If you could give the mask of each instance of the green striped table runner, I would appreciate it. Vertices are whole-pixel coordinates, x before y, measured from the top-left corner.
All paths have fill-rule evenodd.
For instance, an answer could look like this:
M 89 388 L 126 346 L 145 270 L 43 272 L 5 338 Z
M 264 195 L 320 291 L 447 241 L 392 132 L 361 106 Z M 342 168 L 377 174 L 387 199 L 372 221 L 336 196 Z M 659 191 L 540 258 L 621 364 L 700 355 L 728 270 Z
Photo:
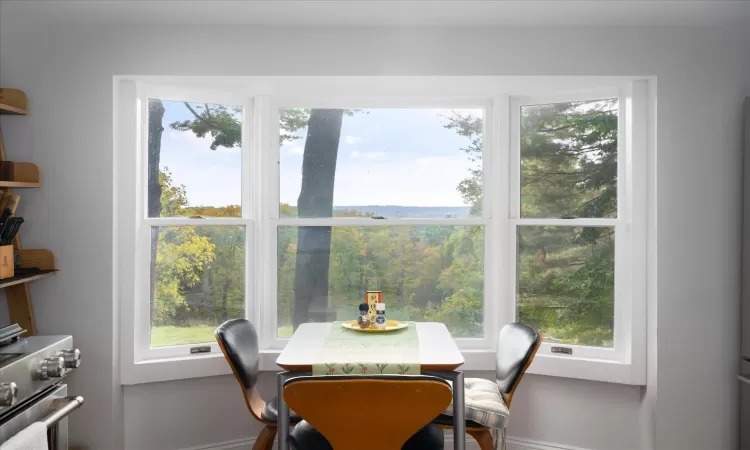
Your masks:
M 415 375 L 420 374 L 419 342 L 415 322 L 410 322 L 408 327 L 402 330 L 380 333 L 368 333 L 345 329 L 341 325 L 342 321 L 333 322 L 316 357 L 313 366 L 313 375 L 362 375 L 385 374 L 404 374 Z

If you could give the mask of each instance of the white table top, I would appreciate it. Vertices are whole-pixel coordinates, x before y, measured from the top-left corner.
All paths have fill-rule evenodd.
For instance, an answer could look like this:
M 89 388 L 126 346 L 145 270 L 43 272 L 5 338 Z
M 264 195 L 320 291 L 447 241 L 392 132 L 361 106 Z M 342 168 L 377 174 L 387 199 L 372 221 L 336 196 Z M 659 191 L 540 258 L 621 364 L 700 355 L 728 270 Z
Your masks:
M 444 324 L 435 322 L 415 322 L 419 341 L 420 363 L 422 371 L 437 370 L 454 370 L 464 363 L 464 359 L 455 342 Z M 278 365 L 287 370 L 300 371 L 311 371 L 313 363 L 331 326 L 331 322 L 326 323 L 307 323 L 300 325 L 276 361 Z

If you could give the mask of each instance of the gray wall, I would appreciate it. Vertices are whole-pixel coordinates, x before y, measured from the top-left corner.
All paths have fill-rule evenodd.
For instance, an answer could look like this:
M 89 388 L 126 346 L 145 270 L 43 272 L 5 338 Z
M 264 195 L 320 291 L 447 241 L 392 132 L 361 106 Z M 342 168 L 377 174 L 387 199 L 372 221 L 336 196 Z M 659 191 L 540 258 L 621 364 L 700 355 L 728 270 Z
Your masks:
M 563 380 L 550 377 L 529 375 L 523 382 L 514 397 L 510 436 L 573 445 L 591 449 L 640 449 L 638 414 L 641 388 L 578 380 Z M 144 450 L 176 449 L 241 438 L 258 432 L 261 428 L 249 415 L 241 395 L 240 387 L 231 375 L 204 379 L 184 380 L 125 387 L 125 424 L 127 449 Z M 266 399 L 275 395 L 275 377 L 270 373 L 264 373 L 259 383 L 259 390 Z M 492 378 L 493 372 L 474 372 L 466 376 Z
M 116 448 L 121 439 L 133 450 L 169 450 L 246 437 L 257 429 L 244 410 L 239 390 L 229 376 L 125 387 L 119 387 L 117 306 L 112 302 L 112 74 L 226 75 L 281 74 L 421 75 L 426 74 L 476 75 L 503 74 L 657 75 L 658 85 L 658 279 L 650 279 L 659 304 L 652 304 L 649 379 L 648 390 L 636 387 L 534 376 L 525 381 L 514 401 L 510 436 L 603 450 L 656 447 L 660 450 L 729 449 L 736 447 L 737 386 L 734 380 L 739 349 L 740 105 L 746 90 L 745 40 L 734 32 L 716 29 L 428 29 L 334 29 L 222 27 L 100 27 L 84 23 L 73 26 L 35 26 L 23 3 L 4 4 L 0 45 L 3 59 L 0 71 L 4 84 L 25 90 L 30 97 L 30 117 L 1 119 L 10 157 L 39 163 L 45 180 L 42 190 L 24 192 L 25 246 L 43 246 L 55 251 L 61 274 L 31 286 L 36 314 L 41 333 L 72 332 L 85 357 L 83 366 L 71 379 L 71 392 L 87 397 L 87 404 L 71 421 L 72 441 L 96 449 Z M 263 394 L 271 395 L 272 377 L 265 375 L 260 387 Z

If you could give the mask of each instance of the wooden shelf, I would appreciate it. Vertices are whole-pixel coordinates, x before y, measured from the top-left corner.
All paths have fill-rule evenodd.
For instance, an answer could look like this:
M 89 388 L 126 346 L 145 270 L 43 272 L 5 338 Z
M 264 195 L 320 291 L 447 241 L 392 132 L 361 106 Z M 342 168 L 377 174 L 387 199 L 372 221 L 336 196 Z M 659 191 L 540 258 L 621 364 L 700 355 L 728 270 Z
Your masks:
M 28 182 L 8 181 L 4 181 L 0 180 L 0 188 L 38 188 L 42 185 L 39 182 L 35 183 Z
M 0 288 L 3 288 L 36 280 L 48 277 L 55 274 L 58 270 L 44 270 L 39 272 L 16 276 L 0 280 Z
M 0 114 L 11 115 L 27 115 L 27 99 L 26 94 L 19 90 L 6 88 L 0 88 Z
M 35 268 L 43 270 L 56 270 L 56 268 L 54 256 L 51 251 L 44 249 L 16 249 L 15 252 L 20 268 Z
M 0 288 L 4 288 L 8 312 L 11 323 L 17 323 L 23 328 L 27 330 L 27 336 L 37 335 L 28 282 L 48 277 L 56 272 L 54 255 L 47 249 L 22 249 L 20 235 L 17 234 L 12 241 L 19 267 L 15 276 L 0 281 Z M 17 206 L 18 197 L 12 194 L 12 188 L 39 188 L 41 179 L 39 168 L 32 163 L 16 162 L 7 161 L 2 139 L 2 134 L 0 134 L 0 189 L 5 190 L 0 198 L 4 199 L 9 196 Z M 0 89 L 0 114 L 27 115 L 27 95 L 21 91 L 16 89 Z M 37 269 L 24 273 L 23 269 Z
M 39 168 L 35 164 L 26 162 L 0 161 L 0 188 L 4 187 L 9 188 L 38 188 L 41 186 L 40 179 L 41 177 Z

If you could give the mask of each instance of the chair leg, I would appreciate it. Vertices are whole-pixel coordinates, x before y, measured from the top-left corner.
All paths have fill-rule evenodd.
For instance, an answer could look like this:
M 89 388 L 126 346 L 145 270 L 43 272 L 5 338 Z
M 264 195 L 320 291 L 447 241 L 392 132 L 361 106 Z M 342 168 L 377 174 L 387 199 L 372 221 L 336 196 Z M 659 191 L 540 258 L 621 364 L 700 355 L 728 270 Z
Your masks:
M 477 442 L 481 450 L 495 450 L 493 439 L 490 432 L 489 428 L 483 428 L 481 429 L 477 429 L 467 430 L 467 433 L 473 437 Z
M 256 439 L 253 450 L 272 450 L 272 449 L 277 431 L 277 427 L 273 426 L 274 427 L 265 426 Z

